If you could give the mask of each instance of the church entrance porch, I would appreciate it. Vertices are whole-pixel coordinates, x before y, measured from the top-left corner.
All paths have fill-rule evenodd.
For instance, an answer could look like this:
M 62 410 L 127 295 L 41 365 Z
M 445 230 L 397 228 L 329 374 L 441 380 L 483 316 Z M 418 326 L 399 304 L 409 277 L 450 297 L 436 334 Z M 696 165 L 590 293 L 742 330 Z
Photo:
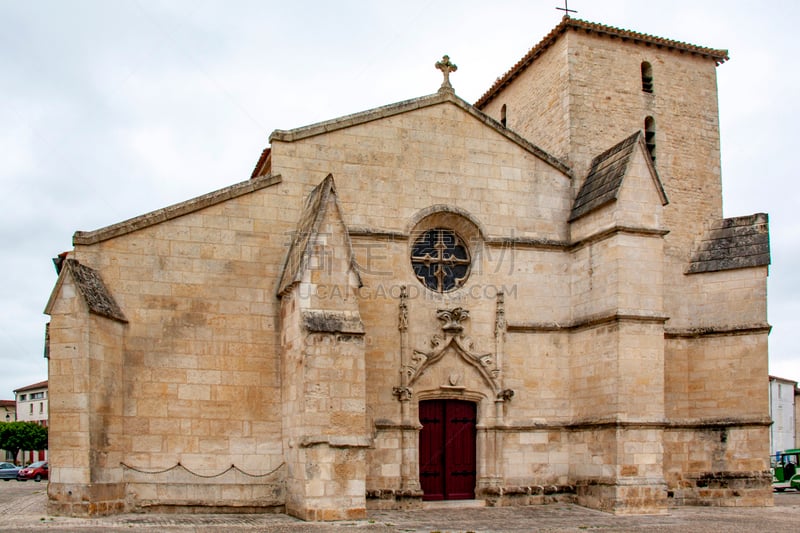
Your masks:
M 426 400 L 419 403 L 419 416 L 422 427 L 419 437 L 420 469 L 420 480 L 424 501 L 456 500 L 475 499 L 476 467 L 476 406 L 473 402 L 458 400 Z

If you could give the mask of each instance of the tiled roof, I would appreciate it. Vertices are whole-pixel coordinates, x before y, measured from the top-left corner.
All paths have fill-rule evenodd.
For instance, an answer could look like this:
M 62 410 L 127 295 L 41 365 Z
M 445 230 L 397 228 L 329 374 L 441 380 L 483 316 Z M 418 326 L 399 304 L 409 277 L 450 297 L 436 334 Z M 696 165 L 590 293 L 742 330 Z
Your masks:
M 687 274 L 719 271 L 769 265 L 771 260 L 770 256 L 768 215 L 764 213 L 759 213 L 753 215 L 721 219 L 710 226 L 694 252 L 688 269 Z
M 251 174 L 251 179 L 255 179 L 255 178 L 269 174 L 271 171 L 271 148 L 267 146 L 262 152 Z
M 15 407 L 17 403 L 13 400 L 0 400 L 0 407 Z
M 616 199 L 636 146 L 643 143 L 643 135 L 640 130 L 593 159 L 590 170 L 574 202 L 569 220 L 572 221 Z M 660 182 L 656 179 L 656 185 L 663 204 L 667 202 L 666 195 Z M 650 168 L 654 175 L 656 169 Z
M 48 380 L 47 380 L 39 382 L 17 389 L 16 389 L 12 392 L 23 392 L 29 390 L 35 389 L 44 388 L 48 387 Z
M 540 55 L 548 48 L 564 33 L 569 30 L 581 31 L 615 37 L 650 46 L 670 49 L 681 52 L 694 54 L 714 60 L 718 65 L 729 59 L 727 50 L 708 48 L 646 34 L 590 22 L 565 16 L 559 24 L 508 71 L 503 76 L 499 77 L 489 90 L 475 103 L 475 107 L 481 109 L 495 97 L 497 93 L 521 73 Z

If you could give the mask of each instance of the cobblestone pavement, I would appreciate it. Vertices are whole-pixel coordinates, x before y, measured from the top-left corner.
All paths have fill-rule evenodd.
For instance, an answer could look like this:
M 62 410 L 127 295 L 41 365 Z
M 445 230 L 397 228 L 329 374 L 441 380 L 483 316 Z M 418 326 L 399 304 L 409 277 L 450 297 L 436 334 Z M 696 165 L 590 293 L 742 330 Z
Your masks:
M 526 507 L 482 508 L 441 508 L 416 511 L 371 511 L 366 520 L 329 523 L 306 523 L 283 514 L 128 514 L 89 519 L 50 517 L 46 514 L 46 484 L 0 484 L 0 532 L 56 531 L 82 532 L 147 530 L 163 532 L 183 532 L 187 531 L 220 532 L 250 531 L 271 532 L 369 533 L 376 532 L 408 533 L 503 532 L 578 532 L 593 531 L 616 532 L 646 531 L 651 532 L 749 532 L 768 533 L 800 531 L 800 492 L 776 494 L 774 508 L 719 508 L 687 507 L 672 509 L 666 515 L 620 517 L 569 504 L 556 504 Z

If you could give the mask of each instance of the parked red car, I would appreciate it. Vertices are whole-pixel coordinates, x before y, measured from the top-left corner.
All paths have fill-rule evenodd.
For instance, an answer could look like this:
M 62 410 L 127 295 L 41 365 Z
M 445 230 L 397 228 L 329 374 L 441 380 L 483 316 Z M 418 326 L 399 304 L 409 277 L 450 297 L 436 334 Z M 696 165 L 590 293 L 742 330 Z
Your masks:
M 17 481 L 25 481 L 32 479 L 37 482 L 41 481 L 43 479 L 48 479 L 48 463 L 45 461 L 42 461 L 33 463 L 19 471 L 17 475 Z

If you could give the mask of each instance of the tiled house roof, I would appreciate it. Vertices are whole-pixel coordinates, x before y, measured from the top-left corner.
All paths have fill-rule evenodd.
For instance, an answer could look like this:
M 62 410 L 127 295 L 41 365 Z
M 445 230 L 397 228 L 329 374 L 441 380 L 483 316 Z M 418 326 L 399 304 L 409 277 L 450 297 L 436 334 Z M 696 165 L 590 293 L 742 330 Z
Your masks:
M 48 380 L 43 381 L 39 382 L 33 384 L 16 389 L 12 392 L 24 392 L 24 391 L 36 389 L 48 387 Z

